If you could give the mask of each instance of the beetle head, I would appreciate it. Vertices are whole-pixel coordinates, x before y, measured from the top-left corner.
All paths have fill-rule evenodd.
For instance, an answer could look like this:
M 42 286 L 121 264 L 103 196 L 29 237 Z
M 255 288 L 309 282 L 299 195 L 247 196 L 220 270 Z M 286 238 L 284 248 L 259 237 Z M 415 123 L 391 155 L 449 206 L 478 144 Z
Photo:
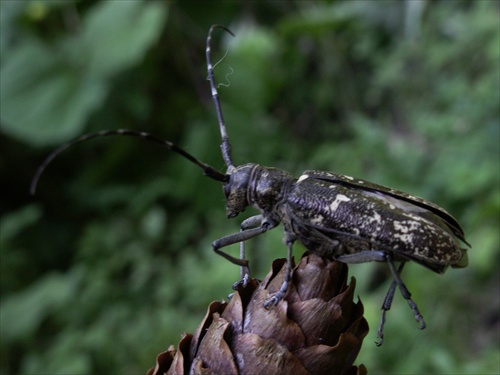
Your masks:
M 229 181 L 223 185 L 224 192 L 226 199 L 226 214 L 228 218 L 233 218 L 245 210 L 245 208 L 249 206 L 248 195 L 247 193 L 252 173 L 256 166 L 256 164 L 245 164 L 237 167 L 231 166 L 229 167 L 226 174 L 229 175 Z

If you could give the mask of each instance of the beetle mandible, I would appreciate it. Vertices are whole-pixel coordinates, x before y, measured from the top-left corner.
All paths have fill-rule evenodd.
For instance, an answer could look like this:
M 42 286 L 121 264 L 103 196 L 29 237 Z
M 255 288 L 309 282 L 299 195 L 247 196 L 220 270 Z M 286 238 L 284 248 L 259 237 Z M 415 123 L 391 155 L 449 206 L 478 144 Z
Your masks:
M 400 276 L 406 261 L 413 261 L 438 273 L 443 273 L 448 266 L 457 267 L 467 267 L 467 252 L 459 244 L 459 240 L 468 245 L 459 223 L 444 209 L 419 197 L 353 177 L 321 171 L 307 170 L 298 179 L 285 171 L 252 163 L 235 166 L 231 157 L 231 148 L 221 108 L 211 60 L 211 40 L 214 29 L 219 28 L 234 35 L 228 28 L 214 24 L 209 31 L 206 43 L 206 54 L 208 77 L 217 114 L 222 141 L 221 146 L 222 155 L 227 168 L 226 173 L 222 173 L 197 159 L 173 143 L 158 138 L 151 134 L 129 130 L 113 130 L 84 135 L 61 146 L 50 154 L 39 167 L 32 181 L 31 190 L 33 195 L 39 178 L 49 163 L 60 153 L 74 144 L 101 136 L 120 135 L 139 137 L 156 143 L 184 157 L 200 167 L 206 176 L 221 182 L 226 199 L 226 215 L 232 219 L 251 205 L 261 213 L 242 221 L 240 232 L 228 235 L 213 242 L 213 251 L 242 268 L 242 283 L 246 281 L 250 275 L 249 263 L 244 257 L 243 246 L 240 258 L 233 257 L 220 249 L 260 235 L 282 223 L 284 231 L 284 241 L 288 249 L 286 277 L 279 291 L 268 299 L 264 306 L 270 307 L 278 303 L 286 293 L 292 273 L 292 249 L 295 241 L 300 241 L 309 252 L 347 263 L 360 263 L 374 261 L 388 263 L 393 279 L 382 306 L 382 316 L 378 331 L 378 345 L 382 345 L 385 316 L 391 305 L 397 287 L 407 301 L 421 329 L 425 328 L 424 319 Z

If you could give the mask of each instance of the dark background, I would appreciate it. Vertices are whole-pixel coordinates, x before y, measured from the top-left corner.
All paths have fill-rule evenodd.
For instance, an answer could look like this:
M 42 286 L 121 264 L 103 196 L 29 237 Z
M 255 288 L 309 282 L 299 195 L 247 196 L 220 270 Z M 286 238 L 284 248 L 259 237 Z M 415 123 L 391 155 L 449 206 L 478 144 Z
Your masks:
M 106 129 L 126 128 L 150 132 L 174 142 L 223 172 L 216 118 L 206 77 L 205 40 L 211 23 L 226 24 L 237 36 L 216 32 L 213 39 L 214 63 L 227 54 L 215 72 L 236 165 L 251 162 L 282 168 L 298 176 L 308 168 L 348 174 L 419 195 L 446 208 L 461 223 L 472 246 L 469 267 L 438 275 L 414 264 L 407 266 L 403 276 L 429 327 L 420 332 L 406 303 L 398 293 L 386 325 L 386 341 L 380 349 L 374 345 L 381 304 L 391 279 L 385 264 L 351 265 L 371 329 L 356 363 L 364 363 L 371 374 L 497 374 L 499 370 L 499 79 L 499 2 L 483 1 L 299 1 L 242 2 L 192 1 L 1 1 L 1 273 L 1 374 L 142 374 L 155 363 L 155 355 L 178 341 L 183 331 L 193 332 L 210 301 L 225 298 L 238 278 L 238 268 L 211 252 L 212 240 L 239 230 L 240 220 L 254 213 L 252 209 L 234 220 L 226 220 L 221 184 L 203 177 L 198 168 L 177 155 L 141 140 L 122 137 L 100 139 L 77 145 L 57 158 L 42 175 L 35 198 L 28 195 L 29 182 L 40 162 L 58 145 L 81 134 Z M 248 251 L 255 277 L 264 277 L 273 259 L 286 255 L 281 227 L 249 243 Z M 296 245 L 295 256 L 299 258 L 304 249 Z M 236 246 L 227 250 L 235 256 Z

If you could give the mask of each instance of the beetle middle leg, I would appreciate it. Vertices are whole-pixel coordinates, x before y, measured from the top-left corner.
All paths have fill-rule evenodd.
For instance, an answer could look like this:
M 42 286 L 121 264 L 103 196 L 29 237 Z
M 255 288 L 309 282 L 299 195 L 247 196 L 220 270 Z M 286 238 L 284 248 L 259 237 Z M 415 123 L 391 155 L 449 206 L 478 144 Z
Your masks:
M 287 292 L 289 283 L 290 283 L 292 275 L 292 269 L 293 259 L 292 261 L 293 253 L 293 244 L 295 240 L 289 233 L 285 233 L 285 241 L 288 248 L 287 256 L 285 280 L 283 282 L 279 290 L 268 300 L 264 303 L 264 307 L 267 308 L 277 305 Z

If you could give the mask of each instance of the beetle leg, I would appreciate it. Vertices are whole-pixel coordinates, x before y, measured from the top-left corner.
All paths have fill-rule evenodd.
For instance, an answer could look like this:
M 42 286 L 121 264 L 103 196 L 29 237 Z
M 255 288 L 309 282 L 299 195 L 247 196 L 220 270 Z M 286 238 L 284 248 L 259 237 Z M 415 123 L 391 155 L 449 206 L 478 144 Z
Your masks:
M 382 316 L 378 331 L 378 340 L 377 345 L 380 346 L 383 342 L 383 327 L 384 327 L 386 311 L 390 310 L 396 287 L 397 286 L 403 296 L 407 301 L 414 314 L 416 321 L 421 323 L 420 329 L 424 329 L 426 325 L 422 316 L 415 302 L 411 298 L 411 294 L 400 277 L 400 274 L 404 266 L 405 262 L 402 262 L 398 269 L 395 268 L 391 254 L 384 251 L 376 251 L 370 250 L 357 253 L 343 255 L 336 257 L 337 260 L 346 263 L 362 263 L 372 261 L 384 261 L 388 264 L 393 276 L 393 280 L 384 301 L 382 308 Z
M 382 313 L 381 320 L 378 329 L 376 345 L 381 346 L 384 340 L 383 336 L 383 332 L 384 326 L 386 319 L 386 312 L 390 309 L 394 297 L 395 291 L 397 284 L 395 280 L 393 280 L 390 285 L 389 289 L 385 298 L 381 309 Z M 401 273 L 403 268 L 406 263 L 402 261 L 397 271 L 399 275 Z
M 425 329 L 426 325 L 424 320 L 415 302 L 411 298 L 411 294 L 400 277 L 399 273 L 396 269 L 393 262 L 391 254 L 387 254 L 387 262 L 392 273 L 394 278 L 394 281 L 397 285 L 400 291 L 403 296 L 407 301 L 414 314 L 416 321 L 421 323 L 420 329 Z
M 248 260 L 244 259 L 239 259 L 232 256 L 223 251 L 219 250 L 222 248 L 239 242 L 243 242 L 249 239 L 257 236 L 265 232 L 270 229 L 274 228 L 278 223 L 268 221 L 264 221 L 258 227 L 240 231 L 240 232 L 228 235 L 214 241 L 212 245 L 214 252 L 228 260 L 232 263 L 240 266 L 246 269 L 249 274 L 249 264 Z M 263 219 L 261 215 L 257 215 L 248 219 L 244 221 L 245 225 L 253 224 L 257 222 L 257 218 Z
M 283 298 L 287 291 L 289 283 L 290 283 L 292 275 L 292 271 L 293 243 L 295 241 L 290 238 L 286 238 L 286 242 L 288 249 L 287 258 L 285 279 L 282 284 L 279 290 L 268 300 L 264 304 L 265 309 L 270 308 L 278 304 L 281 299 Z M 287 237 L 289 236 L 284 235 Z
M 221 248 L 240 242 L 242 242 L 259 235 L 276 226 L 266 222 L 261 224 L 261 226 L 236 233 L 228 235 L 216 240 L 212 244 L 213 250 L 219 255 L 224 257 L 232 263 L 238 265 L 242 267 L 248 267 L 248 261 L 245 259 L 239 259 L 232 256 L 220 250 Z
M 335 257 L 336 260 L 341 262 L 350 264 L 355 263 L 364 263 L 373 261 L 377 261 L 379 262 L 383 261 L 387 261 L 386 252 L 382 251 L 367 250 L 365 251 L 361 251 L 357 253 L 349 254 L 342 255 Z
M 240 232 L 260 226 L 262 219 L 262 215 L 256 215 L 246 219 L 241 223 Z M 234 285 L 233 288 L 234 290 L 240 283 L 244 287 L 247 285 L 249 277 L 250 277 L 251 273 L 249 266 L 241 266 L 240 269 L 240 274 L 241 280 Z M 243 260 L 245 257 L 245 242 L 241 240 L 240 245 L 240 253 L 239 258 Z

